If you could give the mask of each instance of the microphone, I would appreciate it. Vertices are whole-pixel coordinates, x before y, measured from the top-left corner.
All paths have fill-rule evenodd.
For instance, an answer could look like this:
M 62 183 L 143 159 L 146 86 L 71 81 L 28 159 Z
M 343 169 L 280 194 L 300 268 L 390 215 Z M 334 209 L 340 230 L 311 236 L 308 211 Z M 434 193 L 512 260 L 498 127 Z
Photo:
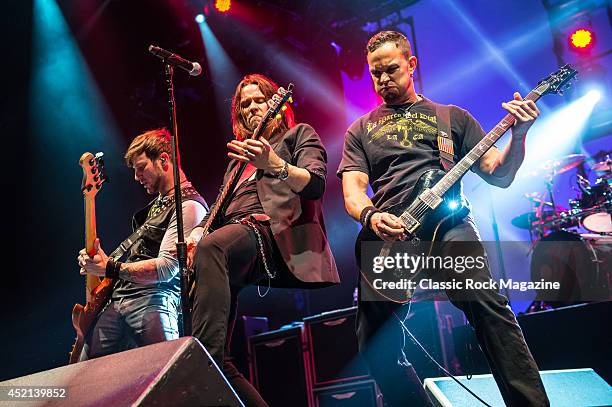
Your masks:
M 178 55 L 159 47 L 152 45 L 150 45 L 148 49 L 150 53 L 151 53 L 159 58 L 164 60 L 168 64 L 178 67 L 188 72 L 192 76 L 199 76 L 202 72 L 202 68 L 200 64 L 196 62 L 191 62 L 185 59 Z

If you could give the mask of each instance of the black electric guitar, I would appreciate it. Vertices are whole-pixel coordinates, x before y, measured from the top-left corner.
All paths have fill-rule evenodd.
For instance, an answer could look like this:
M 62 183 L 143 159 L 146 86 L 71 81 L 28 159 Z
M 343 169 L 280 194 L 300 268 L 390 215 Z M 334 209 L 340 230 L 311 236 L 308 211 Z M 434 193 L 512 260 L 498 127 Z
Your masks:
M 70 353 L 69 363 L 77 363 L 84 344 L 84 338 L 98 314 L 109 300 L 115 282 L 107 278 L 102 279 L 87 273 L 86 278 L 86 297 L 85 306 L 75 303 L 72 313 L 72 323 L 77 335 L 75 342 Z M 85 246 L 88 256 L 93 257 L 97 252 L 94 243 L 97 237 L 96 228 L 95 197 L 101 188 L 103 183 L 108 180 L 104 170 L 103 153 L 94 154 L 87 152 L 81 156 L 79 163 L 83 170 L 83 177 L 81 189 L 84 196 L 85 210 Z
M 210 210 L 209 215 L 203 229 L 204 229 L 202 237 L 203 238 L 213 231 L 213 225 L 218 219 L 219 214 L 223 213 L 223 209 L 228 205 L 230 197 L 247 165 L 248 164 L 243 162 L 237 166 L 229 176 L 227 181 L 221 189 L 219 194 Z M 291 101 L 294 86 L 291 82 L 285 89 L 281 86 L 268 102 L 269 108 L 256 128 L 251 138 L 256 140 L 260 139 L 267 127 L 270 121 L 275 118 L 280 119 L 280 112 L 286 110 L 285 104 Z M 193 273 L 189 273 L 188 290 L 188 294 L 191 299 L 194 292 L 195 286 L 192 276 Z
M 408 199 L 385 210 L 399 218 L 406 224 L 407 243 L 383 242 L 369 228 L 363 228 L 358 236 L 355 247 L 357 260 L 365 283 L 375 290 L 380 296 L 379 300 L 388 300 L 398 302 L 406 302 L 410 300 L 413 290 L 400 288 L 396 289 L 382 288 L 381 281 L 375 281 L 377 277 L 386 278 L 380 269 L 373 271 L 374 262 L 381 262 L 374 257 L 383 258 L 392 257 L 412 246 L 411 255 L 429 256 L 434 248 L 434 244 L 444 232 L 459 223 L 470 210 L 461 204 L 460 181 L 463 176 L 494 144 L 515 122 L 513 115 L 507 114 L 487 135 L 448 172 L 436 169 L 428 170 L 421 175 Z M 561 94 L 569 86 L 569 82 L 576 76 L 577 71 L 568 64 L 541 81 L 524 99 L 536 101 L 545 94 Z M 422 270 L 417 267 L 405 267 L 400 270 L 392 265 L 386 276 L 395 281 L 416 281 Z M 460 205 L 450 211 L 448 207 Z

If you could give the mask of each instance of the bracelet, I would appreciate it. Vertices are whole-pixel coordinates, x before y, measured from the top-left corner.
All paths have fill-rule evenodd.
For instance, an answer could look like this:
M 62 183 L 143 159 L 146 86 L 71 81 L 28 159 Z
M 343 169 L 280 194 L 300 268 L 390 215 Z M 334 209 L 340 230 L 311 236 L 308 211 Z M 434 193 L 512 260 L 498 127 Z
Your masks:
M 382 212 L 373 206 L 366 206 L 362 211 L 359 218 L 361 225 L 365 228 L 370 228 L 370 220 L 372 216 L 376 213 Z
M 119 278 L 119 274 L 122 263 L 116 261 L 112 259 L 108 259 L 105 270 L 105 278 L 115 279 Z

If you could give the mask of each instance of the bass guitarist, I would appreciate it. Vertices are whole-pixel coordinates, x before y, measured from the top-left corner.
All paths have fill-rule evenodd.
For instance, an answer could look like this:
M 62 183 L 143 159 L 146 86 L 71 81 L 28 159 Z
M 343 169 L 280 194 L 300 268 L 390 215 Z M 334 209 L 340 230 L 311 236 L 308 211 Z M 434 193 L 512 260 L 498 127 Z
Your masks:
M 342 178 L 345 207 L 349 215 L 360 222 L 364 228 L 381 241 L 403 240 L 410 237 L 405 222 L 388 211 L 390 207 L 408 199 L 421 174 L 428 169 L 445 169 L 453 164 L 454 159 L 465 155 L 486 135 L 479 124 L 467 111 L 455 106 L 446 107 L 448 117 L 444 119 L 443 108 L 415 92 L 413 76 L 417 61 L 405 36 L 399 32 L 385 31 L 372 36 L 367 45 L 367 61 L 376 92 L 385 102 L 354 122 L 347 131 L 338 175 Z M 549 403 L 535 363 L 524 340 L 521 330 L 504 296 L 491 289 L 473 290 L 466 299 L 458 290 L 448 289 L 446 293 L 451 301 L 464 312 L 475 331 L 506 404 L 510 406 L 545 406 Z M 357 328 L 360 350 L 365 357 L 388 405 L 392 407 L 432 405 L 412 366 L 402 355 L 402 329 L 398 320 L 405 320 L 398 302 L 387 301 L 371 286 L 361 281 Z M 511 141 L 502 152 L 493 147 L 471 168 L 488 183 L 504 188 L 510 185 L 524 157 L 524 142 L 527 131 L 540 113 L 534 102 L 514 93 L 514 100 L 501 104 L 514 118 Z M 485 255 L 478 232 L 472 218 L 468 215 L 461 220 L 439 230 L 443 254 L 452 254 L 457 241 L 473 241 L 471 255 Z M 484 281 L 491 279 L 488 265 L 470 277 Z M 367 194 L 369 184 L 374 194 L 370 200 Z M 461 279 L 463 274 L 457 273 L 453 278 Z M 446 120 L 448 131 L 442 132 Z
M 136 137 L 130 145 L 125 155 L 126 164 L 134 170 L 134 179 L 142 185 L 148 194 L 157 195 L 155 199 L 134 215 L 132 223 L 135 231 L 142 230 L 141 234 L 128 243 L 129 248 L 124 246 L 127 257 L 124 263 L 109 257 L 100 247 L 99 240 L 95 245 L 98 252 L 91 258 L 84 249 L 79 252 L 78 261 L 82 274 L 88 273 L 95 276 L 113 279 L 115 283 L 110 300 L 100 313 L 86 336 L 80 360 L 94 358 L 114 353 L 135 345 L 142 346 L 179 338 L 178 317 L 180 309 L 180 278 L 175 246 L 177 239 L 177 226 L 174 205 L 174 180 L 170 133 L 162 128 L 146 132 Z M 186 235 L 200 222 L 207 212 L 206 203 L 193 187 L 181 169 L 180 174 L 184 228 Z

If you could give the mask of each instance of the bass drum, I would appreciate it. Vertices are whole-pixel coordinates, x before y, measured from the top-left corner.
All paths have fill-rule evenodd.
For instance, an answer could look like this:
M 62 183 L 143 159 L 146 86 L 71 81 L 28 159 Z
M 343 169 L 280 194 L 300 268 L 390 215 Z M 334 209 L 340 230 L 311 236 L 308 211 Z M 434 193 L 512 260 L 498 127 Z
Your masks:
M 612 238 L 598 235 L 582 235 L 561 230 L 548 234 L 535 244 L 531 261 L 531 281 L 560 282 L 560 290 L 537 290 L 536 301 L 543 301 L 554 307 L 569 305 L 590 301 L 606 300 L 610 298 L 610 292 L 612 273 L 611 253 L 612 249 Z
M 612 187 L 609 183 L 609 180 L 599 180 L 596 184 L 587 188 L 580 199 L 579 204 L 584 213 L 581 220 L 582 226 L 588 230 L 595 233 L 603 233 L 607 234 L 612 233 L 612 219 L 611 215 L 612 207 Z

